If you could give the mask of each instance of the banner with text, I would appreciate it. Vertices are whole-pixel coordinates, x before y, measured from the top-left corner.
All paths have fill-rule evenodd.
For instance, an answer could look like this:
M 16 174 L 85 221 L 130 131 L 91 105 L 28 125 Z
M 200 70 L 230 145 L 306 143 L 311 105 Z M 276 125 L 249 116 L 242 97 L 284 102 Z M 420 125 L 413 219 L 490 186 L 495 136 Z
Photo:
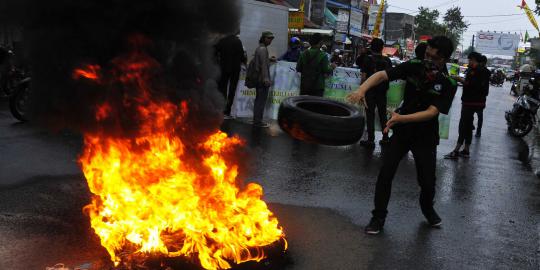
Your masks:
M 265 108 L 264 118 L 277 119 L 278 115 L 279 106 L 285 98 L 299 95 L 300 78 L 300 74 L 296 72 L 296 63 L 280 61 L 270 67 L 271 77 L 273 82 Z M 343 102 L 348 94 L 357 89 L 361 81 L 360 70 L 353 68 L 343 68 L 339 67 L 334 70 L 332 75 L 327 77 L 324 96 L 328 98 Z M 245 70 L 242 70 L 233 105 L 231 115 L 238 118 L 249 118 L 253 117 L 253 110 L 256 90 L 247 88 L 244 83 L 245 77 Z M 403 99 L 405 88 L 405 81 L 391 81 L 389 89 L 387 93 L 387 114 L 389 115 L 399 107 Z M 444 139 L 448 138 L 450 120 L 448 116 L 441 114 L 439 118 L 440 126 L 440 137 Z

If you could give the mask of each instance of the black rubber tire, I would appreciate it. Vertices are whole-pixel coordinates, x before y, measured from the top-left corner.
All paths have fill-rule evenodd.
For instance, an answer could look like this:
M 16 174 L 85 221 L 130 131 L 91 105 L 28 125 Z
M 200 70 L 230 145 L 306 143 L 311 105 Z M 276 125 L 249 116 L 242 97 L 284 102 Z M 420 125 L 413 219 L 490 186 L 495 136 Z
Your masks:
M 30 87 L 29 83 L 24 83 L 18 87 L 16 91 L 10 96 L 9 100 L 9 104 L 10 110 L 13 116 L 20 121 L 24 122 L 28 121 L 27 113 L 29 100 L 29 95 Z
M 280 106 L 278 114 L 278 122 L 282 130 L 297 139 L 313 143 L 337 146 L 354 144 L 363 136 L 365 120 L 363 113 L 355 107 L 344 103 L 324 98 L 312 96 L 297 96 L 284 99 Z

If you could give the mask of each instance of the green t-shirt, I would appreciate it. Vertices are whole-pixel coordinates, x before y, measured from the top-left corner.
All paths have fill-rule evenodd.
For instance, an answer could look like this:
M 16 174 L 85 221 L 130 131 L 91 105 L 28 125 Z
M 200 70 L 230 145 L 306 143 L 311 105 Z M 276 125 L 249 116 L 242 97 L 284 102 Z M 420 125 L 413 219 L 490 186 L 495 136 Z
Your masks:
M 301 53 L 297 65 L 296 70 L 301 73 L 301 89 L 316 90 L 320 90 L 325 88 L 325 76 L 333 71 L 329 64 L 329 61 L 325 53 L 318 48 L 311 48 Z

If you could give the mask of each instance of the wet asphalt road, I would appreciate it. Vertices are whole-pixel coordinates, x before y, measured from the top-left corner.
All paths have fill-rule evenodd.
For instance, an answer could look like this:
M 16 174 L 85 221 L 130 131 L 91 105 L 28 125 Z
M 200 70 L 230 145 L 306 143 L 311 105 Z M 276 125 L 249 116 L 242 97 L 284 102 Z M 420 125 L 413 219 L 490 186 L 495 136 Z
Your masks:
M 441 229 L 432 229 L 427 226 L 418 206 L 418 188 L 413 160 L 411 154 L 403 160 L 396 176 L 385 229 L 380 236 L 366 236 L 362 228 L 369 221 L 375 181 L 381 162 L 381 148 L 369 151 L 359 146 L 335 147 L 313 145 L 293 140 L 273 125 L 270 129 L 253 130 L 250 125 L 230 120 L 224 123 L 223 130 L 245 138 L 252 155 L 248 168 L 240 177 L 263 184 L 266 199 L 284 227 L 289 241 L 291 264 L 285 269 L 320 270 L 379 269 L 539 269 L 540 235 L 539 219 L 540 207 L 540 180 L 534 175 L 539 166 L 538 130 L 523 139 L 511 138 L 506 131 L 504 112 L 513 102 L 506 87 L 500 88 L 492 87 L 485 113 L 483 138 L 474 138 L 470 160 L 449 161 L 442 158 L 456 144 L 460 105 L 458 96 L 453 102 L 450 140 L 442 140 L 438 153 L 436 208 L 444 221 Z M 80 136 L 64 132 L 52 134 L 38 130 L 27 124 L 19 124 L 10 116 L 5 99 L 0 102 L 0 270 L 41 269 L 59 262 L 74 266 L 106 257 L 80 208 L 90 200 L 85 181 L 75 160 L 80 149 Z

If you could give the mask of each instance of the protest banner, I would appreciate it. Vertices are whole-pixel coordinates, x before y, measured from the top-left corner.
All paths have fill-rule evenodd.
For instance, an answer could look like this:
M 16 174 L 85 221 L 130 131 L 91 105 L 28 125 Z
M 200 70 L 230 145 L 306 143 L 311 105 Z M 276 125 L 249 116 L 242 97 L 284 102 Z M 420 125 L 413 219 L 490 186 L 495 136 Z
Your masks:
M 283 61 L 279 61 L 270 67 L 270 73 L 273 84 L 270 89 L 267 103 L 265 109 L 264 117 L 268 119 L 277 119 L 279 106 L 285 98 L 299 95 L 300 79 L 300 74 L 296 72 L 296 63 Z M 355 68 L 347 68 L 337 67 L 331 75 L 326 78 L 324 97 L 343 102 L 346 102 L 345 97 L 359 87 L 361 81 L 360 70 Z M 243 69 L 241 73 L 234 101 L 231 112 L 231 115 L 237 118 L 252 118 L 256 90 L 247 88 L 244 83 L 245 77 L 245 70 Z M 405 86 L 405 81 L 391 81 L 387 96 L 387 114 L 389 115 L 398 108 L 402 101 L 404 96 Z M 450 119 L 449 116 L 440 114 L 439 119 L 440 126 L 439 131 L 441 139 L 448 139 Z

